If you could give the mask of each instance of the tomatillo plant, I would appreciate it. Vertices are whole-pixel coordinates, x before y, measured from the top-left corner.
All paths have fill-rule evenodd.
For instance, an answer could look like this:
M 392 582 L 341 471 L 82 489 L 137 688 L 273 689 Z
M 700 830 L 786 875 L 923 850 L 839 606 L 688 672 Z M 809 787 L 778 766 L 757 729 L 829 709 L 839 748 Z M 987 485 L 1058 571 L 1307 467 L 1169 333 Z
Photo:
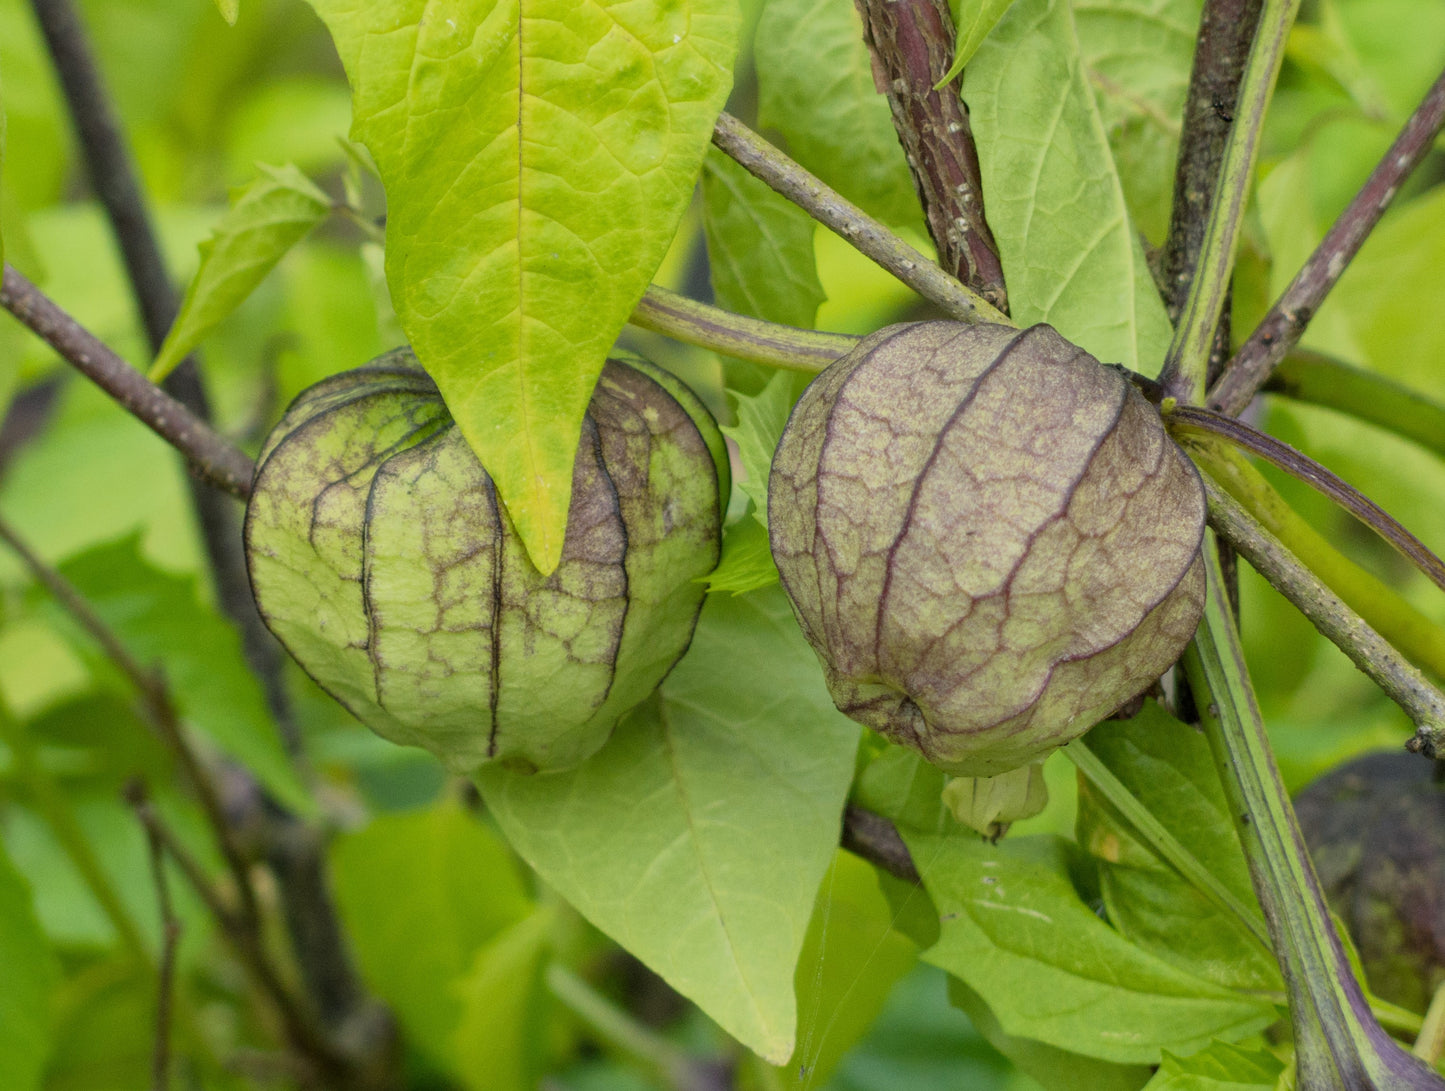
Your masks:
M 939 1026 L 946 1086 L 1131 1089 L 1440 1088 L 1445 998 L 1417 922 L 1440 898 L 1387 920 L 1379 905 L 1439 877 L 1438 830 L 1371 871 L 1321 840 L 1322 888 L 1289 797 L 1325 767 L 1382 745 L 1409 762 L 1411 815 L 1440 810 L 1445 662 L 1440 284 L 1445 258 L 1445 23 L 1432 0 L 430 0 L 232 0 L 203 4 L 0 0 L 2 306 L 39 340 L 0 330 L 11 407 L 0 435 L 0 538 L 9 550 L 0 660 L 0 1080 L 8 1087 L 577 1088 L 896 1088 Z M 1312 828 L 1339 831 L 1349 766 L 1307 795 Z M 1388 843 L 1399 819 L 1370 807 L 1350 844 Z M 192 480 L 177 477 L 127 412 L 185 457 Z M 56 354 L 110 397 L 54 376 Z

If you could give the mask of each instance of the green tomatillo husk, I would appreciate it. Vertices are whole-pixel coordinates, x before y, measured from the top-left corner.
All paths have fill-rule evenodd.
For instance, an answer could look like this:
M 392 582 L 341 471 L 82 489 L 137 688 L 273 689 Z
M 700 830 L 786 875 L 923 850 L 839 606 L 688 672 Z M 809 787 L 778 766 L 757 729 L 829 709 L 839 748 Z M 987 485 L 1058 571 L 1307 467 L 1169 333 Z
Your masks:
M 1048 792 L 1043 773 L 1043 762 L 1035 762 L 993 777 L 952 777 L 943 788 L 942 799 L 957 820 L 992 840 L 1001 839 L 1012 823 L 1041 814 L 1048 802 Z
M 491 481 L 454 424 L 435 386 L 405 349 L 331 378 L 299 395 L 263 447 L 246 519 L 246 551 L 257 605 L 270 628 L 313 679 L 377 733 L 394 742 L 426 747 L 458 774 L 495 759 L 523 769 L 558 769 L 581 762 L 604 744 L 618 719 L 655 689 L 689 644 L 704 593 L 700 579 L 716 565 L 728 470 L 722 439 L 702 403 L 675 378 L 646 363 L 607 362 L 583 423 L 561 565 L 545 578 L 534 568 Z
M 867 338 L 810 384 L 791 415 L 772 466 L 769 493 L 770 540 L 781 578 L 840 710 L 956 775 L 993 776 L 1041 759 L 1152 685 L 1177 659 L 1195 630 L 1203 603 L 1203 573 L 1198 557 L 1205 516 L 1204 494 L 1194 467 L 1166 434 L 1157 412 L 1117 369 L 1106 367 L 1050 329 L 929 322 L 890 327 Z

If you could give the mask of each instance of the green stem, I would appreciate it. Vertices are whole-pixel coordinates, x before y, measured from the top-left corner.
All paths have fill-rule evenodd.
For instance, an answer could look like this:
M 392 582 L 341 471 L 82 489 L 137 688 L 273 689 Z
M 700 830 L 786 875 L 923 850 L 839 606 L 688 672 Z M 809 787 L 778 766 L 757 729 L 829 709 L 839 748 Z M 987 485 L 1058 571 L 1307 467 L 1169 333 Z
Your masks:
M 1433 1067 L 1438 1064 L 1445 1053 L 1445 983 L 1435 991 L 1421 1026 L 1412 1051 L 1417 1056 Z
M 1279 776 L 1245 663 L 1211 535 L 1202 552 L 1207 572 L 1206 606 L 1200 629 L 1182 661 L 1198 700 L 1203 722 L 1286 983 L 1295 1038 L 1298 1091 L 1333 1089 L 1443 1089 L 1445 1083 L 1389 1038 L 1372 1016 L 1334 927 L 1289 800 Z
M 694 1060 L 683 1050 L 651 1029 L 642 1025 L 571 970 L 559 962 L 553 962 L 546 969 L 545 978 L 548 988 L 558 1000 L 605 1041 L 658 1073 L 672 1087 L 688 1087 L 692 1081 L 689 1076 Z
M 1268 933 L 1262 918 L 1242 902 L 1180 842 L 1173 835 L 1080 738 L 1063 747 L 1064 753 L 1099 792 L 1135 829 L 1155 852 L 1219 910 L 1235 918 L 1266 952 L 1270 954 Z
M 15 721 L 8 709 L 0 707 L 0 740 L 10 749 L 19 781 L 27 788 L 33 803 L 46 822 L 130 955 L 148 967 L 151 963 L 151 956 L 140 930 L 95 854 L 64 793 L 44 767 L 36 753 L 34 743 L 25 729 Z
M 733 357 L 776 367 L 815 373 L 851 351 L 861 339 L 855 336 L 802 329 L 735 314 L 651 284 L 629 319 L 633 325 Z
M 1319 631 L 1344 651 L 1351 661 L 1404 710 L 1418 729 L 1408 748 L 1431 754 L 1445 748 L 1445 696 L 1362 618 L 1351 609 L 1246 511 L 1242 505 L 1207 474 L 1203 476 L 1208 499 L 1210 523 L 1250 564 L 1299 609 Z
M 1412 660 L 1438 677 L 1445 678 L 1445 632 L 1386 584 L 1344 556 L 1301 517 L 1284 500 L 1242 454 L 1225 443 L 1203 433 L 1180 431 L 1175 437 L 1198 466 L 1207 473 L 1300 562 L 1383 637 Z
M 1265 115 L 1300 0 L 1265 0 L 1248 60 L 1212 205 L 1204 242 L 1186 300 L 1159 379 L 1168 394 L 1187 404 L 1204 400 L 1207 367 L 1215 330 L 1229 286 Z
M 1445 459 L 1445 406 L 1405 386 L 1373 372 L 1351 366 L 1322 354 L 1298 351 L 1289 355 L 1274 371 L 1264 389 L 1303 402 L 1336 410 L 1411 440 Z

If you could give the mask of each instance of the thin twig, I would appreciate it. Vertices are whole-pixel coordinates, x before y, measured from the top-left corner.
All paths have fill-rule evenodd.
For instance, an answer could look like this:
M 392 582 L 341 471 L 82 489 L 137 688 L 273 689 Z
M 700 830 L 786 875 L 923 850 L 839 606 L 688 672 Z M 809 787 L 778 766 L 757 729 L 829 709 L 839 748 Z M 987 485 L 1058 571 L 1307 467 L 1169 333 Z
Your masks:
M 1210 209 L 1207 229 L 1160 377 L 1166 392 L 1187 404 L 1197 404 L 1204 396 L 1208 364 L 1218 323 L 1229 287 L 1264 119 L 1300 0 L 1265 0 L 1245 70 Z
M 141 664 L 75 586 L 43 561 L 5 520 L 0 519 L 0 539 L 17 555 L 27 569 L 98 644 L 105 655 L 137 689 L 150 722 L 181 767 L 203 809 L 231 873 L 245 917 L 254 924 L 259 918 L 256 896 L 247 867 L 229 825 L 214 782 L 187 739 L 168 687 L 159 673 Z
M 145 826 L 152 878 L 156 891 L 162 934 L 162 943 L 158 973 L 155 1038 L 152 1063 L 152 1091 L 169 1091 L 171 1018 L 175 981 L 176 954 L 182 926 L 174 911 L 168 882 L 165 872 L 164 849 L 154 830 Z M 143 785 L 134 781 L 127 789 L 127 797 L 132 803 L 145 798 Z
M 1300 610 L 1322 634 L 1339 647 L 1387 696 L 1403 709 L 1418 729 L 1416 749 L 1432 751 L 1445 742 L 1445 696 L 1366 622 L 1321 581 L 1206 473 L 1202 475 L 1208 499 L 1210 523 L 1249 563 Z
M 732 313 L 654 285 L 649 287 L 629 319 L 631 324 L 695 345 L 741 359 L 807 372 L 818 372 L 853 349 L 861 339 L 851 335 L 801 329 Z
M 1390 204 L 1401 185 L 1429 151 L 1445 123 L 1445 73 L 1441 74 L 1422 100 L 1376 168 L 1274 306 L 1235 355 L 1207 398 L 1207 405 L 1234 416 L 1246 406 L 1274 368 L 1298 341 L 1307 325 Z
M 328 1072 L 328 1077 L 334 1082 L 345 1069 L 345 1062 L 319 1033 L 284 983 L 259 936 L 229 905 L 208 879 L 205 870 L 160 816 L 142 791 L 131 798 L 131 805 L 147 833 L 173 861 L 220 927 L 221 933 L 260 989 L 266 994 L 280 1016 L 288 1042 L 300 1053 Z
M 935 262 L 911 246 L 730 115 L 724 112 L 719 118 L 712 137 L 715 145 L 756 177 L 801 208 L 954 319 L 966 322 L 994 322 L 1012 325 L 1009 319 L 976 293 L 939 267 Z
M 184 455 L 193 472 L 211 485 L 244 500 L 249 494 L 254 464 L 245 453 L 155 385 L 71 317 L 8 263 L 0 281 L 0 305 L 46 342 L 70 364 L 111 396 L 115 401 Z
M 1220 436 L 1236 446 L 1262 458 L 1319 492 L 1375 531 L 1441 589 L 1445 591 L 1445 563 L 1379 505 L 1314 460 L 1286 444 L 1229 416 L 1196 407 L 1177 406 L 1165 416 L 1170 428 L 1191 428 Z
M 999 251 L 985 218 L 979 162 L 957 76 L 940 87 L 939 81 L 952 67 L 955 39 L 954 23 L 947 0 L 857 0 L 866 39 L 881 75 L 880 84 L 891 106 L 895 128 L 906 156 L 942 266 L 998 309 L 1007 312 L 1007 296 Z
M 848 804 L 844 810 L 841 845 L 844 849 L 902 880 L 916 885 L 921 883 L 921 878 L 907 847 L 893 823 L 884 817 L 853 804 Z

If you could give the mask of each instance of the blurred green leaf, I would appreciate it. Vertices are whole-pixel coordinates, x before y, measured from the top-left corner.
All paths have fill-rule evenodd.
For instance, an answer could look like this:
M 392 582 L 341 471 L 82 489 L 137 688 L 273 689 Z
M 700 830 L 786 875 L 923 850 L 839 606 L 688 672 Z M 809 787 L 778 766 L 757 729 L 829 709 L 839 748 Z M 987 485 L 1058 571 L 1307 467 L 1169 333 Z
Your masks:
M 638 957 L 731 1034 L 774 1064 L 786 1061 L 795 1047 L 796 1009 L 794 972 L 820 882 L 836 848 L 841 809 L 853 769 L 858 729 L 832 706 L 816 664 L 780 589 L 739 596 L 712 596 L 706 604 L 690 650 L 653 698 L 625 718 L 604 750 L 573 771 L 527 776 L 485 765 L 476 778 L 489 807 L 517 851 L 584 916 Z
M 150 380 L 158 382 L 173 370 L 207 333 L 237 308 L 285 254 L 331 212 L 331 199 L 291 164 L 278 167 L 258 163 L 259 178 L 233 194 L 231 206 L 216 226 L 210 238 L 200 245 L 200 267 L 188 288 L 180 310 L 150 370 Z
M 18 1091 L 40 1088 L 40 1078 L 54 1039 L 53 997 L 58 978 L 58 964 L 35 914 L 29 886 L 0 846 L 0 964 L 5 970 L 0 975 L 0 1086 Z
M 421 363 L 435 379 L 458 425 L 488 470 L 537 569 L 549 574 L 560 560 L 580 424 L 607 353 L 664 255 L 689 201 L 718 111 L 728 94 L 739 26 L 735 2 L 697 0 L 685 7 L 659 0 L 610 0 L 581 6 L 570 0 L 510 0 L 433 10 L 422 0 L 385 0 L 357 6 L 347 0 L 311 0 L 330 29 L 353 86 L 354 136 L 369 148 L 380 169 L 388 195 L 386 270 L 399 318 Z
M 1187 973 L 1129 941 L 1100 919 L 1072 886 L 1070 854 L 1078 849 L 1057 837 L 1035 836 L 988 845 L 972 837 L 926 835 L 903 830 L 904 837 L 942 918 L 940 941 L 923 956 L 960 979 L 983 998 L 1005 1033 L 1118 1064 L 1157 1064 L 1164 1048 L 1186 1051 L 1203 1047 L 1212 1037 L 1240 1037 L 1274 1021 L 1275 1008 Z
M 817 273 L 813 242 L 815 223 L 807 213 L 772 190 L 718 150 L 711 149 L 705 161 L 702 179 L 705 230 L 712 285 L 718 305 L 728 310 L 794 326 L 812 329 L 819 305 L 825 297 Z
M 532 906 L 510 854 L 493 833 L 454 803 L 447 802 L 424 811 L 381 815 L 356 832 L 343 835 L 334 846 L 332 857 L 337 904 L 367 981 L 395 1011 L 409 1040 L 439 1064 L 455 1071 L 458 1028 L 468 1008 L 467 980 L 486 968 L 476 960 L 482 948 L 532 913 Z
M 1261 1050 L 1246 1050 L 1222 1041 L 1213 1041 L 1205 1050 L 1183 1058 L 1166 1051 L 1160 1069 L 1146 1087 L 1146 1091 L 1257 1091 L 1263 1089 L 1275 1090 L 1285 1066 L 1276 1056 Z
M 839 849 L 822 884 L 795 975 L 799 1017 L 797 1046 L 781 1074 L 806 1073 L 806 1083 L 822 1085 L 830 1078 L 845 1054 L 862 1038 L 882 1010 L 893 986 L 917 963 L 918 947 L 893 927 L 894 911 L 879 888 L 872 866 Z
M 0 266 L 3 266 L 5 257 L 4 244 L 4 189 L 3 180 L 6 155 L 6 115 L 4 107 L 3 85 L 0 85 Z
M 1109 921 L 1130 941 L 1187 971 L 1220 985 L 1241 990 L 1282 991 L 1283 984 L 1275 961 L 1234 918 L 1223 913 L 1155 853 L 1086 780 L 1080 786 L 1077 841 L 1100 860 L 1101 887 Z M 1251 881 L 1206 739 L 1200 732 L 1177 721 L 1153 701 L 1146 701 L 1142 711 L 1129 721 L 1104 721 L 1083 740 L 1135 797 L 1243 904 L 1256 907 Z
M 455 1036 L 455 1052 L 463 1085 L 476 1091 L 531 1091 L 538 1086 L 542 1065 L 544 1039 L 542 977 L 556 914 L 552 907 L 542 907 L 501 932 L 478 951 L 470 973 L 456 986 L 463 1005 Z
M 759 91 L 758 125 L 782 132 L 791 156 L 864 210 L 889 224 L 922 225 L 922 212 L 885 98 L 877 91 L 869 52 L 863 38 L 862 25 L 852 0 L 769 0 L 758 23 L 754 49 Z
M 1012 5 L 965 69 L 963 89 L 978 147 L 988 220 L 999 246 L 1008 285 L 1012 317 L 1022 325 L 1045 321 L 1104 362 L 1118 362 L 1149 374 L 1157 373 L 1171 330 L 1128 213 L 1123 191 L 1085 66 L 1068 0 L 1020 0 Z
M 141 556 L 138 536 L 132 535 L 73 556 L 59 566 L 62 576 L 71 581 L 142 666 L 161 668 L 182 719 L 198 729 L 225 752 L 243 762 L 278 800 L 293 809 L 309 813 L 313 805 L 282 746 L 259 683 L 246 664 L 237 630 L 200 598 L 195 578 L 172 575 L 151 565 Z M 89 637 L 78 638 L 89 648 Z

